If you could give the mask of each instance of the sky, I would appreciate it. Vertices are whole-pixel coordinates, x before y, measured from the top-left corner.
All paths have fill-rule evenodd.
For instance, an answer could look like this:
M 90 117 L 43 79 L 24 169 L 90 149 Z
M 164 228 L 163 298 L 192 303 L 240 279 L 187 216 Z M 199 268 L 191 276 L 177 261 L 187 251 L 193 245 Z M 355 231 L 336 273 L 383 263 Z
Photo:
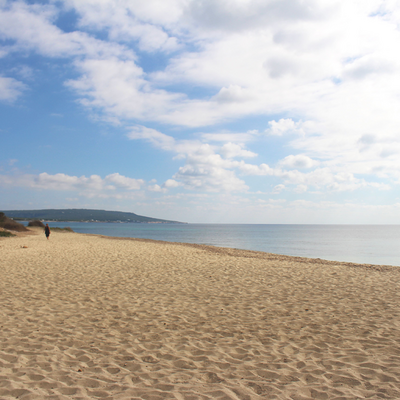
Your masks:
M 0 0 L 0 210 L 63 208 L 88 208 L 130 212 L 151 217 L 195 223 L 400 224 L 400 0 L 78 0 L 19 1 Z

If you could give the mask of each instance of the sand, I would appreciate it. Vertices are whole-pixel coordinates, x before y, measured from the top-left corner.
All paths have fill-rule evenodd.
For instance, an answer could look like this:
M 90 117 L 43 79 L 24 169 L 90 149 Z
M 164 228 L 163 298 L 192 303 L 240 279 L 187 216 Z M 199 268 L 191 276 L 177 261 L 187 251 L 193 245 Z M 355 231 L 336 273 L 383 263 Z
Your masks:
M 265 253 L 142 240 L 121 240 L 92 235 L 53 232 L 48 242 L 40 229 L 33 234 L 0 239 L 0 399 L 330 399 L 400 399 L 400 267 L 376 267 L 274 255 Z

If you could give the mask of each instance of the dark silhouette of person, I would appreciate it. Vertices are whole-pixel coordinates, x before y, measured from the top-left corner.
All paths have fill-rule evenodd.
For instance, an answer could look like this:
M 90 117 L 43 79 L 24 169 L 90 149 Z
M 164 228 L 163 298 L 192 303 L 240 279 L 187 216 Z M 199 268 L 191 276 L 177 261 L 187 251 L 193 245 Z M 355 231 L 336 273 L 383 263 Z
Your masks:
M 45 232 L 46 238 L 49 239 L 50 233 L 50 228 L 48 224 L 47 223 L 44 230 Z

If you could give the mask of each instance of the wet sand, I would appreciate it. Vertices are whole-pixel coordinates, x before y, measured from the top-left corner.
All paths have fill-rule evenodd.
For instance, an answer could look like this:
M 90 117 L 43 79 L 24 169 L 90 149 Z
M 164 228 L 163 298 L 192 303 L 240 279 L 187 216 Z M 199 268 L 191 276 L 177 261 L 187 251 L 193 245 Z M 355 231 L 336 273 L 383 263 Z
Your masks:
M 285 399 L 399 399 L 400 393 L 400 268 L 351 264 L 205 246 L 130 239 L 119 239 L 73 233 L 53 232 L 48 242 L 41 230 L 33 230 L 32 234 L 0 239 L 0 399 Z

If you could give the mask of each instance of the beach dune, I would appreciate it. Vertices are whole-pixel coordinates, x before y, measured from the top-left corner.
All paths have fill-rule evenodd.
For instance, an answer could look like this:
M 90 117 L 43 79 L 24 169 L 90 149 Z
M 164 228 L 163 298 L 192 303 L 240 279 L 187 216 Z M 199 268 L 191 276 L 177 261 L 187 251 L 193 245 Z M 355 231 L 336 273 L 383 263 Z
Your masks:
M 0 399 L 224 399 L 400 399 L 400 268 L 368 266 L 204 246 L 129 239 L 119 239 L 73 233 L 53 232 L 48 242 L 41 230 L 0 241 Z

